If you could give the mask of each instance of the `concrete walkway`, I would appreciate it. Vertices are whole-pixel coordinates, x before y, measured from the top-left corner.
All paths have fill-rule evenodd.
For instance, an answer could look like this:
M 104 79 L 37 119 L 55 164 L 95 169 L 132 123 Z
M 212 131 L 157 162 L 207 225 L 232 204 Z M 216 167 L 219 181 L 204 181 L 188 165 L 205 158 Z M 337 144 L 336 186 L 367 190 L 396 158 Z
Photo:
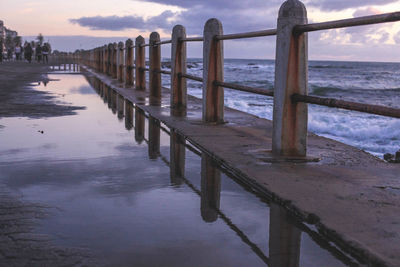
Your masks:
M 328 238 L 357 258 L 369 265 L 400 266 L 400 165 L 386 163 L 372 155 L 350 146 L 309 133 L 308 139 L 308 152 L 311 157 L 320 159 L 320 162 L 298 163 L 286 163 L 270 157 L 272 122 L 267 120 L 225 107 L 225 119 L 228 123 L 221 125 L 204 124 L 201 120 L 201 100 L 189 96 L 187 117 L 171 116 L 169 106 L 169 90 L 163 87 L 161 106 L 150 106 L 147 93 L 124 87 L 108 77 L 88 70 L 93 75 L 97 77 L 124 97 L 157 119 L 184 136 L 187 140 L 203 150 L 246 183 L 261 191 L 309 223 L 314 224 L 322 235 Z

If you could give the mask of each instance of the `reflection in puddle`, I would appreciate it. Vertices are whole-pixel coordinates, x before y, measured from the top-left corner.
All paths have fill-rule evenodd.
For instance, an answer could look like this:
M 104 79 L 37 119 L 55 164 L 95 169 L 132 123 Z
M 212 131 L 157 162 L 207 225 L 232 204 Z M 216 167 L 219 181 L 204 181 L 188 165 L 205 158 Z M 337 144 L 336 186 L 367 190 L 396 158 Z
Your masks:
M 266 266 L 337 266 L 355 264 L 354 260 L 322 237 L 319 233 L 293 218 L 285 209 L 256 193 L 233 177 L 229 176 L 207 155 L 192 146 L 178 133 L 170 129 L 129 101 L 124 99 L 113 90 L 92 77 L 86 78 L 98 95 L 89 94 L 84 90 L 60 89 L 65 87 L 80 88 L 88 85 L 82 76 L 64 77 L 55 86 L 46 88 L 66 95 L 67 100 L 74 104 L 86 103 L 87 109 L 74 116 L 44 120 L 27 120 L 15 118 L 1 119 L 0 124 L 6 126 L 0 133 L 0 139 L 11 141 L 0 147 L 0 165 L 0 182 L 22 193 L 26 198 L 60 208 L 60 212 L 44 220 L 38 232 L 53 235 L 57 245 L 88 248 L 99 259 L 109 266 Z M 35 136 L 24 130 L 24 124 L 37 125 L 34 129 L 43 128 L 47 134 Z M 20 150 L 18 158 L 11 155 L 10 149 Z M 26 143 L 16 141 L 16 134 Z M 104 99 L 104 104 L 98 100 L 99 96 Z M 104 108 L 105 104 L 113 111 Z

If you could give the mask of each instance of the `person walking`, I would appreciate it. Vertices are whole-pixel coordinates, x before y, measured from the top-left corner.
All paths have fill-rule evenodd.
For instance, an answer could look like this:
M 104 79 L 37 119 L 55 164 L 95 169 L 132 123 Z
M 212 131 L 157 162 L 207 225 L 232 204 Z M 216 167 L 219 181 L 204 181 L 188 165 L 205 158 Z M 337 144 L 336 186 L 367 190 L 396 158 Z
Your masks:
M 45 43 L 42 48 L 43 62 L 44 63 L 46 63 L 47 65 L 48 61 L 49 47 L 47 43 Z
M 42 48 L 40 44 L 38 44 L 35 51 L 36 53 L 38 63 L 41 63 L 42 57 Z
M 14 52 L 15 52 L 16 59 L 17 61 L 21 60 L 21 46 L 18 44 L 15 48 Z
M 25 56 L 28 62 L 31 63 L 32 58 L 32 54 L 33 50 L 30 44 L 31 43 L 28 43 L 25 49 Z

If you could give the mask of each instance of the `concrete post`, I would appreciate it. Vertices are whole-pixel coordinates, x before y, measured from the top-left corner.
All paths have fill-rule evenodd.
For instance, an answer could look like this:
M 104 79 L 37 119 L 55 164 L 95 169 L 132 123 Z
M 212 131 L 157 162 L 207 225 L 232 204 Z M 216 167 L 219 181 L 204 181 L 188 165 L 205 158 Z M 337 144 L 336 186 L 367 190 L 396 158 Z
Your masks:
M 217 35 L 223 35 L 223 30 L 222 25 L 219 20 L 212 18 L 207 21 L 204 27 L 203 54 L 203 121 L 207 122 L 222 123 L 224 115 L 224 91 L 223 87 L 215 86 L 213 82 L 216 80 L 219 81 L 224 81 L 223 64 L 223 41 L 217 41 L 213 38 Z
M 161 73 L 159 72 L 161 69 L 161 46 L 155 44 L 160 41 L 160 36 L 157 32 L 153 32 L 150 34 L 149 43 L 150 47 L 149 48 L 149 80 L 150 98 L 153 98 L 155 100 L 160 100 L 161 96 Z
M 102 73 L 106 73 L 107 65 L 106 66 L 107 62 L 107 47 L 105 44 L 102 48 L 102 58 L 103 56 L 102 62 L 103 64 L 102 69 Z
M 302 157 L 306 156 L 307 138 L 307 124 L 308 120 L 307 107 L 307 103 L 293 103 L 290 96 L 295 93 L 304 95 L 308 94 L 308 69 L 307 34 L 293 35 L 293 26 L 307 23 L 307 14 L 305 6 L 299 0 L 287 0 L 281 7 L 279 13 L 277 31 L 277 35 L 274 98 L 272 147 L 273 154 L 284 156 L 298 156 Z
M 151 116 L 149 116 L 148 123 L 149 138 L 148 149 L 148 154 L 150 159 L 157 159 L 157 158 L 160 154 L 160 121 Z
M 112 63 L 113 63 L 112 66 L 112 78 L 117 79 L 117 59 L 118 47 L 117 43 L 113 43 L 113 52 L 112 56 L 113 54 Z
M 185 174 L 185 154 L 186 150 L 185 145 L 185 138 L 177 133 L 173 130 L 171 130 L 170 135 L 170 174 L 171 184 L 176 185 L 181 185 L 183 182 L 183 178 Z
M 132 86 L 133 84 L 133 41 L 130 39 L 128 39 L 125 44 L 125 62 L 126 70 L 125 85 L 128 86 Z
M 124 44 L 123 42 L 119 42 L 118 45 L 118 55 L 117 59 L 118 63 L 117 68 L 118 66 L 117 73 L 117 78 L 119 82 L 123 82 L 124 74 L 123 75 L 124 67 Z
M 141 46 L 146 43 L 145 42 L 144 37 L 140 36 L 136 38 L 135 43 L 135 67 L 136 65 L 135 73 L 136 79 L 135 83 L 136 87 L 136 90 L 145 90 L 145 71 L 141 68 L 145 68 L 145 47 Z
M 144 111 L 139 108 L 136 105 L 135 108 L 135 138 L 136 142 L 140 144 L 142 143 L 144 139 L 145 125 L 145 116 Z
M 187 69 L 187 63 L 186 59 L 187 55 L 186 48 L 186 42 L 181 42 L 180 39 L 186 38 L 186 32 L 185 28 L 181 25 L 176 25 L 173 29 L 172 33 L 171 52 L 171 108 L 185 112 L 187 104 L 187 87 L 186 78 L 180 77 L 179 73 L 185 74 Z
M 108 46 L 108 60 L 107 75 L 112 76 L 112 62 L 113 54 L 112 56 L 113 52 L 113 45 L 111 42 Z
M 279 267 L 283 266 L 288 267 L 299 267 L 300 252 L 301 236 L 301 231 L 294 225 L 290 223 L 289 216 L 287 212 L 281 207 L 276 204 L 271 203 L 270 208 L 270 216 L 269 239 L 269 267 Z
M 202 217 L 205 222 L 213 222 L 217 220 L 218 216 L 217 208 L 219 209 L 220 200 L 221 182 L 220 172 L 211 158 L 207 155 L 203 153 L 201 160 L 201 213 Z

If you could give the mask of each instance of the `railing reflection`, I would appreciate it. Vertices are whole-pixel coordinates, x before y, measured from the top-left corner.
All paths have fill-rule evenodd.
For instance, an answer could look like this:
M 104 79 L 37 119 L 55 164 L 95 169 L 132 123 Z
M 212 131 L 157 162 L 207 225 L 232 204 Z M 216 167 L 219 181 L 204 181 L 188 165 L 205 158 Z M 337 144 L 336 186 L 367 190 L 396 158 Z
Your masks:
M 117 98 L 117 115 L 119 120 L 121 121 L 124 117 L 124 97 L 122 95 L 116 94 L 118 95 Z
M 140 144 L 144 141 L 148 144 L 148 155 L 150 159 L 155 159 L 159 158 L 169 166 L 170 172 L 171 185 L 182 185 L 184 184 L 200 197 L 200 210 L 202 219 L 207 223 L 211 223 L 220 219 L 240 238 L 243 243 L 250 247 L 253 252 L 265 263 L 271 267 L 298 267 L 300 263 L 301 233 L 306 232 L 315 242 L 323 248 L 329 251 L 337 258 L 343 262 L 351 264 L 355 262 L 345 254 L 325 240 L 317 237 L 318 233 L 310 230 L 303 224 L 295 220 L 286 209 L 279 205 L 269 201 L 265 201 L 268 203 L 270 216 L 269 227 L 269 241 L 263 241 L 268 243 L 269 251 L 268 257 L 259 246 L 254 242 L 236 225 L 232 221 L 220 208 L 221 188 L 221 171 L 217 163 L 208 155 L 199 151 L 186 142 L 185 137 L 172 130 L 165 129 L 158 120 L 149 115 L 148 120 L 148 141 L 145 137 L 145 131 L 146 113 L 138 106 L 133 104 L 128 100 L 124 100 L 122 96 L 118 95 L 118 114 L 125 114 L 125 125 L 126 129 L 131 130 L 134 124 L 135 138 L 136 142 Z M 185 177 L 185 171 L 186 149 L 188 149 L 201 157 L 201 191 Z M 110 109 L 115 108 L 114 104 L 117 98 L 117 94 L 110 88 L 102 83 L 98 84 L 90 79 L 91 84 L 95 89 L 109 104 Z M 170 135 L 170 158 L 169 160 L 160 153 L 161 130 Z
M 149 136 L 148 149 L 148 154 L 150 159 L 157 159 L 157 158 L 160 154 L 160 124 L 159 120 L 156 119 L 150 116 L 149 115 L 148 122 L 148 132 Z
M 125 100 L 125 127 L 127 130 L 131 130 L 133 127 L 133 105 L 129 100 Z
M 294 225 L 290 222 L 291 220 L 290 216 L 286 210 L 280 206 L 274 203 L 270 203 L 270 218 L 269 241 L 269 266 L 272 267 L 298 267 L 300 258 L 301 230 Z
M 117 112 L 117 94 L 115 90 L 111 89 L 110 89 L 111 91 L 111 95 L 110 93 L 111 99 L 111 107 L 113 114 L 116 114 Z
M 135 107 L 135 130 L 135 138 L 136 142 L 140 144 L 142 143 L 144 139 L 145 125 L 145 114 L 143 110 L 136 106 Z
M 221 176 L 219 168 L 215 164 L 213 160 L 207 155 L 203 152 L 201 159 L 201 215 L 204 221 L 209 222 L 213 222 L 217 220 L 218 216 L 218 211 L 220 202 L 221 180 Z
M 186 148 L 185 146 L 186 142 L 183 136 L 178 134 L 174 131 L 170 131 L 170 173 L 171 184 L 175 185 L 179 185 L 183 184 L 183 178 L 185 175 L 185 164 Z

